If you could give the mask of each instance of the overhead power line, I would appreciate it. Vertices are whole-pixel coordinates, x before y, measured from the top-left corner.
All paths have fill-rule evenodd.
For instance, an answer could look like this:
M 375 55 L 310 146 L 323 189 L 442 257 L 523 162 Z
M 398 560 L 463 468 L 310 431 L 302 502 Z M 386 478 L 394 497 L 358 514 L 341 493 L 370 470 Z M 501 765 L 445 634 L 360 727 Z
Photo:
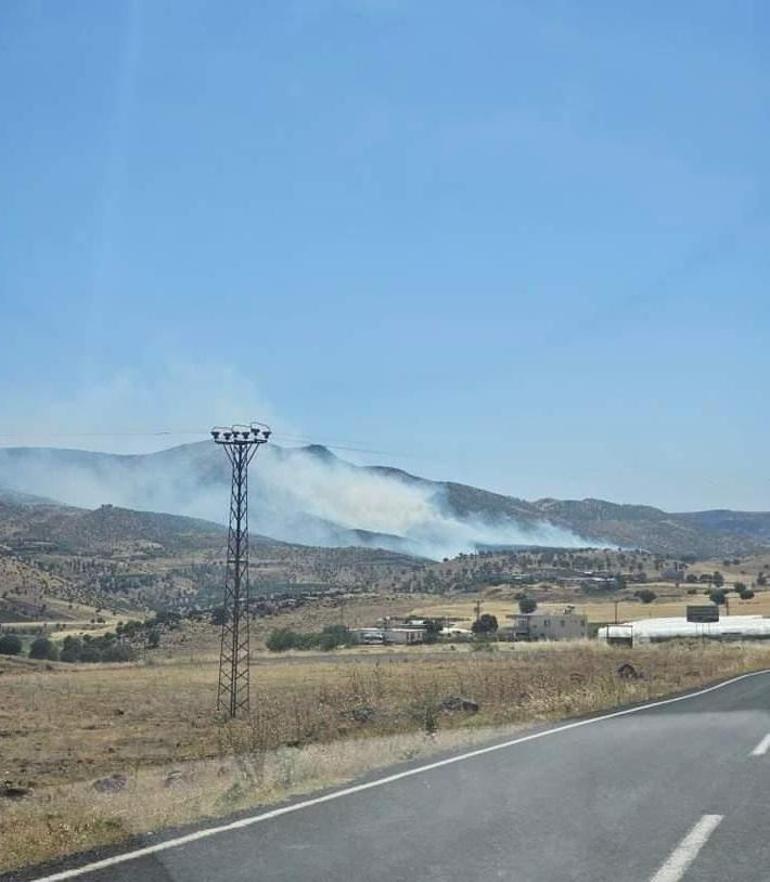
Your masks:
M 115 438 L 194 437 L 207 438 L 209 433 L 203 430 L 182 430 L 171 429 L 156 431 L 131 430 L 121 431 L 61 432 L 26 432 L 22 431 L 0 432 L 0 439 L 20 440 L 41 439 Z M 280 441 L 329 447 L 336 450 L 402 458 L 424 458 L 417 454 L 377 449 L 366 446 L 366 442 L 327 440 L 295 435 L 273 433 L 272 437 Z

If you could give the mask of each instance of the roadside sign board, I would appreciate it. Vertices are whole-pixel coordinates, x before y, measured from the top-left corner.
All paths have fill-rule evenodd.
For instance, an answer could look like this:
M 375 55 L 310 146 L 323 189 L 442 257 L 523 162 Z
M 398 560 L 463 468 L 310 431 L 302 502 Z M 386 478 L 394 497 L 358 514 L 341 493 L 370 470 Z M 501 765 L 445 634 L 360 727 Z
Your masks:
M 709 604 L 707 605 L 688 605 L 686 609 L 686 618 L 688 622 L 706 623 L 719 621 L 719 607 L 715 604 Z

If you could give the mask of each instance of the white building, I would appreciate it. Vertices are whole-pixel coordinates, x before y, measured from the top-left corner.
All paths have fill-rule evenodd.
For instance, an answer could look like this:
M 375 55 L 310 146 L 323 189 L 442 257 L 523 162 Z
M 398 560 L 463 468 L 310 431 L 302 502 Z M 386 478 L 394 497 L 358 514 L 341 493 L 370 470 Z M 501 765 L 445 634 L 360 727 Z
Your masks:
M 472 630 L 454 625 L 448 625 L 443 627 L 440 633 L 440 637 L 451 639 L 470 639 L 474 636 Z
M 514 640 L 553 640 L 586 638 L 588 632 L 587 616 L 565 611 L 560 613 L 556 612 L 544 612 L 522 613 L 514 616 Z
M 611 643 L 624 643 L 630 645 L 677 639 L 718 639 L 722 640 L 765 639 L 770 638 L 770 618 L 765 618 L 759 615 L 724 616 L 717 622 L 689 622 L 683 617 L 653 618 L 598 628 L 598 638 Z

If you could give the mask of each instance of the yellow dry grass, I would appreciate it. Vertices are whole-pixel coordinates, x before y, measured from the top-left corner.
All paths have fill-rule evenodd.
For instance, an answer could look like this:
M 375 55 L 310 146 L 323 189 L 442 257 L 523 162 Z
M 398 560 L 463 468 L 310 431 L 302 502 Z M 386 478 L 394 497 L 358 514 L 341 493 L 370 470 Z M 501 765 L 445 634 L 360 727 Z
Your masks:
M 0 871 L 123 839 L 134 834 L 230 812 L 346 780 L 367 770 L 460 744 L 472 743 L 511 728 L 653 697 L 743 671 L 770 665 L 770 647 L 737 644 L 693 647 L 669 645 L 624 651 L 587 641 L 572 644 L 534 645 L 487 652 L 451 651 L 408 655 L 275 659 L 254 666 L 254 712 L 248 720 L 226 723 L 212 712 L 217 665 L 179 660 L 150 665 L 80 666 L 20 664 L 2 667 L 3 702 L 0 706 L 0 778 L 31 790 L 18 802 L 0 798 Z M 477 715 L 440 713 L 438 703 L 448 695 L 469 696 L 481 704 Z M 97 793 L 93 781 L 113 773 L 126 776 L 125 788 L 115 793 Z M 644 680 L 621 680 L 614 671 L 628 657 L 645 672 Z
M 698 594 L 688 595 L 684 587 L 677 593 L 673 586 L 652 584 L 639 587 L 648 587 L 658 594 L 658 599 L 649 604 L 643 604 L 633 598 L 619 599 L 617 611 L 619 622 L 632 621 L 648 618 L 685 616 L 687 604 L 703 604 L 709 602 L 701 585 Z M 418 605 L 411 611 L 416 615 L 430 617 L 447 617 L 457 622 L 460 626 L 469 627 L 476 616 L 476 596 L 453 599 L 443 599 Z M 568 601 L 577 614 L 585 614 L 592 623 L 614 622 L 615 607 L 612 599 L 583 600 L 578 596 Z M 734 593 L 728 594 L 729 614 L 770 616 L 770 591 L 756 591 L 755 598 L 743 601 Z M 504 600 L 481 596 L 481 611 L 495 615 L 501 626 L 512 621 L 509 617 L 517 611 L 516 601 L 509 599 Z M 567 602 L 538 601 L 538 611 L 562 612 Z

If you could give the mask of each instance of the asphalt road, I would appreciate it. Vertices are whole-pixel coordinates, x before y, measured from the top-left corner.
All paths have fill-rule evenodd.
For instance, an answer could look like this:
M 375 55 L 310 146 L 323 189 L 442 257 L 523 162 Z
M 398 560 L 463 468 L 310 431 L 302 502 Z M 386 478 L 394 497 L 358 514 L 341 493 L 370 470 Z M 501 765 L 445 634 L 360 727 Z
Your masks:
M 239 828 L 229 829 L 85 872 L 75 877 L 90 882 L 280 882 L 360 880 L 515 880 L 519 882 L 604 882 L 675 882 L 680 879 L 702 882 L 746 882 L 770 878 L 770 676 L 770 672 L 740 679 L 683 699 L 542 731 L 525 739 L 444 762 L 397 770 L 390 780 L 375 779 L 300 805 L 267 813 Z M 72 879 L 68 870 L 36 878 Z

